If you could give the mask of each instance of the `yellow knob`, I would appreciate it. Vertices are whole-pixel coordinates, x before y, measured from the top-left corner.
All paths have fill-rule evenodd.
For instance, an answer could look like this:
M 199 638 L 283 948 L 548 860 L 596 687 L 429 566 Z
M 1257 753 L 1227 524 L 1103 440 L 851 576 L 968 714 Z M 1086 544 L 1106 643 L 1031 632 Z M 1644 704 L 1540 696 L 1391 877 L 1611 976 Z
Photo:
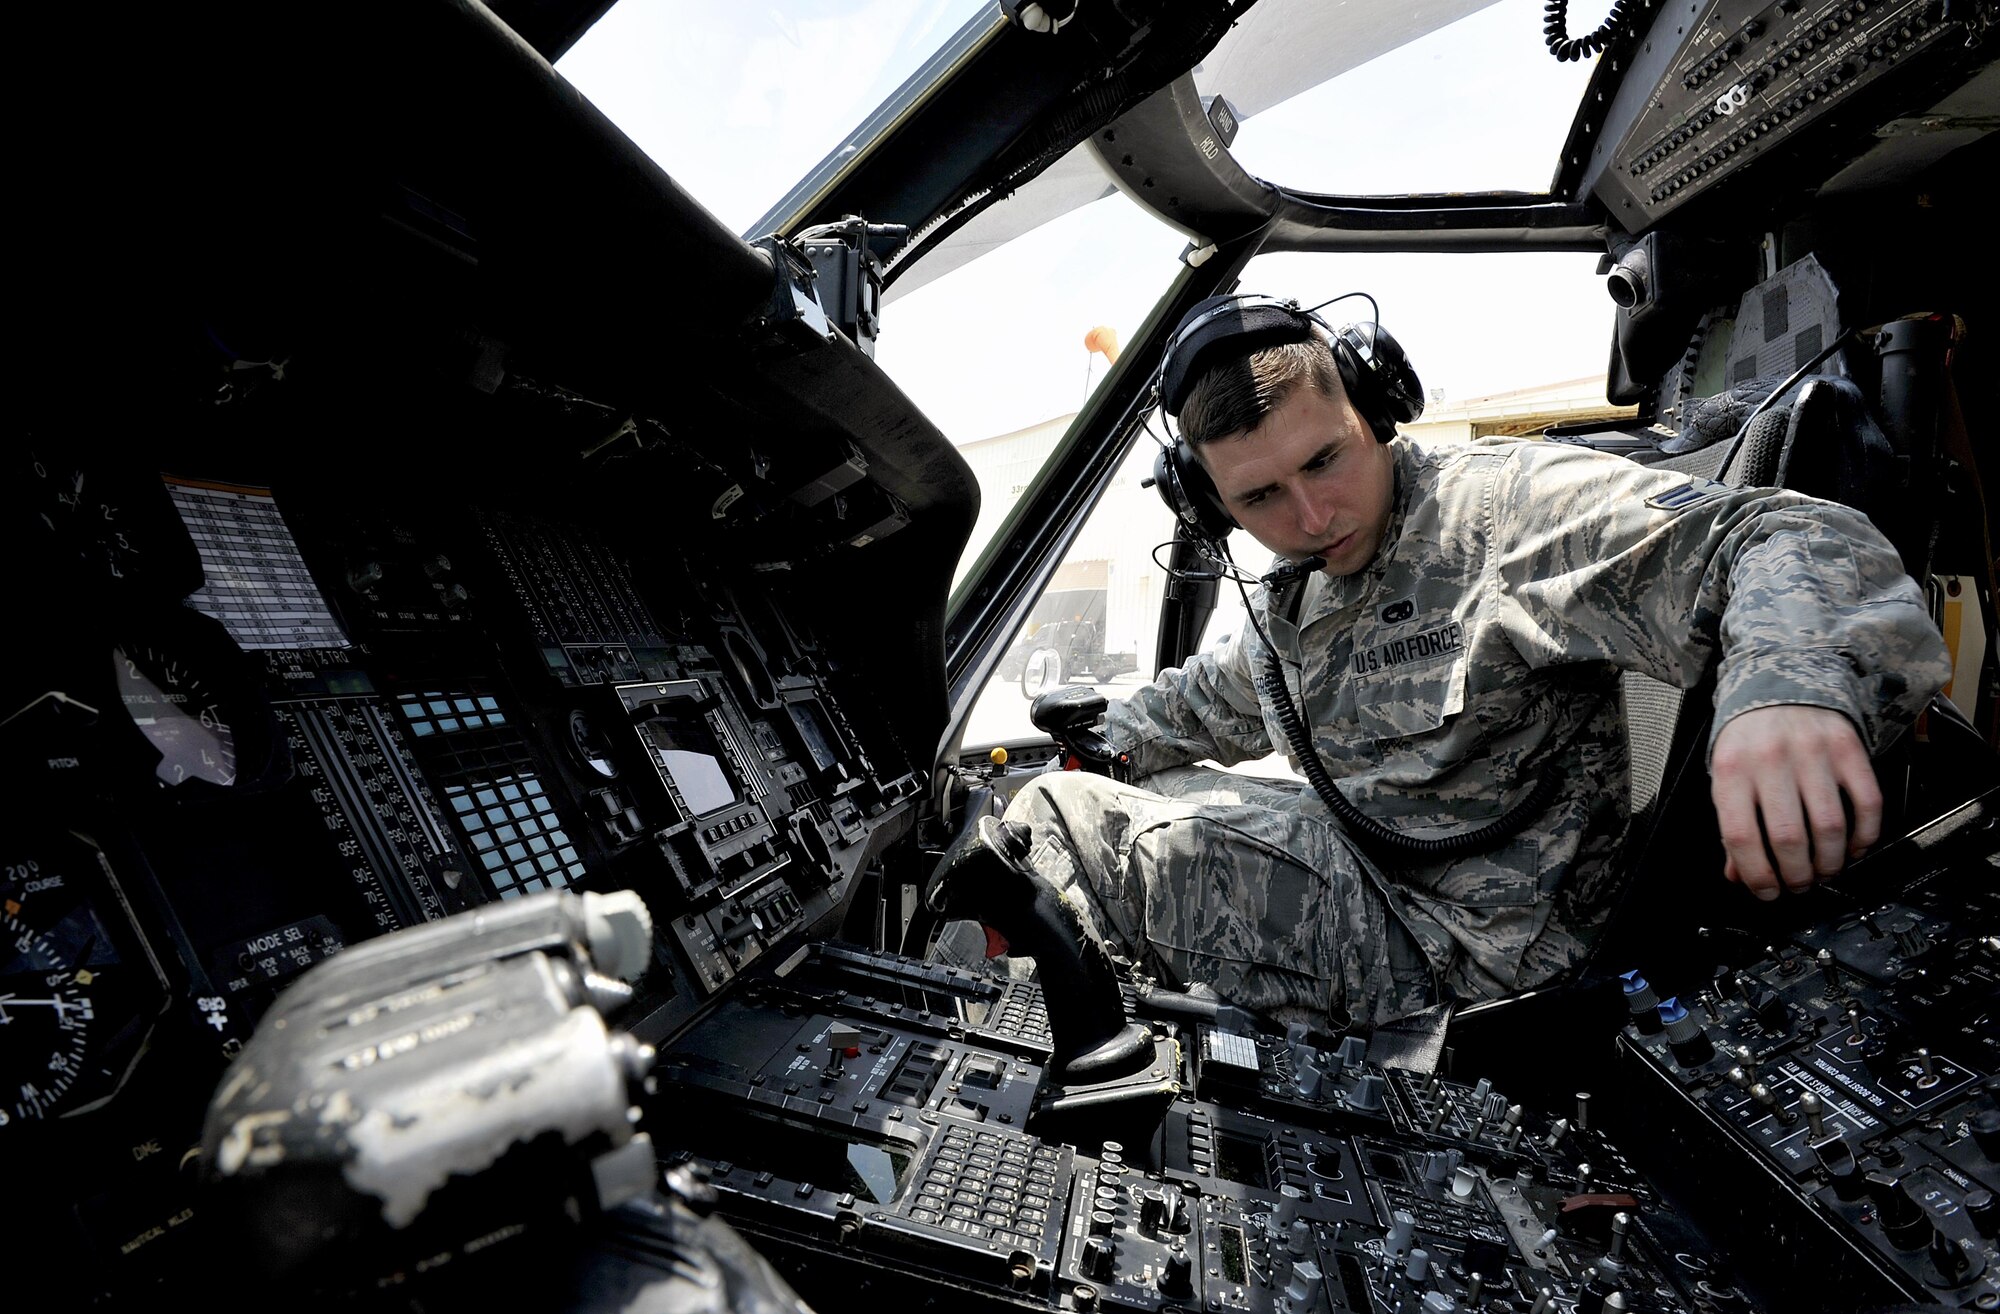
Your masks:
M 1005 766 L 1010 758 L 1007 750 L 1002 746 L 995 746 L 988 754 L 989 760 L 993 766 Z

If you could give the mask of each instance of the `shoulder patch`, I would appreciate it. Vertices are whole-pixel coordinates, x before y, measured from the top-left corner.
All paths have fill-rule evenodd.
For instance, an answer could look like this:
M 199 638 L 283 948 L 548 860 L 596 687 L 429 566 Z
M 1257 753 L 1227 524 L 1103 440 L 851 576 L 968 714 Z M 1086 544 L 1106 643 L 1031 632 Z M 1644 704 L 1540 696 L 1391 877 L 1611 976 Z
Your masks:
M 1673 512 L 1677 512 L 1730 491 L 1729 486 L 1712 480 L 1695 479 L 1680 484 L 1647 499 L 1645 504 L 1656 509 Z

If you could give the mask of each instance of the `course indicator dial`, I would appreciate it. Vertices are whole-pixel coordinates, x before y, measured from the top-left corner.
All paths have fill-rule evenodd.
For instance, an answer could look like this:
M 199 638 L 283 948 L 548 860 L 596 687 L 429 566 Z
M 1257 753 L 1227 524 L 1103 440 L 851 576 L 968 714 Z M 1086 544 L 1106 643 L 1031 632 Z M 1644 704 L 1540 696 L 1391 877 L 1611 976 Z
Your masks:
M 0 906 L 0 1128 L 17 1119 L 40 1119 L 55 1111 L 83 1073 L 94 1007 L 89 991 L 94 973 L 70 960 L 48 935 L 25 924 L 11 902 Z

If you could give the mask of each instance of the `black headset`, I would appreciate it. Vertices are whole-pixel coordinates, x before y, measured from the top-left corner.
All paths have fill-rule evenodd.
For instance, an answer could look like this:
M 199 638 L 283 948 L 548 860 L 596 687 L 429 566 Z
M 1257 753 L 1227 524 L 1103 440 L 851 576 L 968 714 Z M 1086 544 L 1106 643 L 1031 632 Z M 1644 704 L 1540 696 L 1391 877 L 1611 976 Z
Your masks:
M 1423 412 L 1423 389 L 1396 339 L 1374 322 L 1358 322 L 1334 330 L 1316 312 L 1300 309 L 1296 300 L 1241 294 L 1206 298 L 1192 307 L 1167 343 L 1153 386 L 1153 395 L 1169 417 L 1177 417 L 1197 381 L 1213 367 L 1272 346 L 1308 341 L 1316 326 L 1326 332 L 1348 399 L 1382 444 L 1394 437 L 1396 424 L 1414 422 Z M 1211 542 L 1224 539 L 1237 525 L 1189 442 L 1176 432 L 1155 458 L 1153 483 L 1168 506 L 1194 536 Z

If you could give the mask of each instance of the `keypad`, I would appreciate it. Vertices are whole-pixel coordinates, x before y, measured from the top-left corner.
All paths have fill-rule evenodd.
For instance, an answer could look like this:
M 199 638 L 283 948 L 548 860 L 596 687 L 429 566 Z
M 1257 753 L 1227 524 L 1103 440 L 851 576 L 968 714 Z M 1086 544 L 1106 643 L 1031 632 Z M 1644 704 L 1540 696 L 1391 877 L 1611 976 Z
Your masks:
M 1054 1225 L 1058 1224 L 1067 1187 L 1063 1150 L 1020 1135 L 983 1128 L 952 1125 L 945 1128 L 923 1170 L 906 1215 L 913 1222 L 929 1225 L 972 1238 L 1041 1253 Z
M 1039 986 L 1022 982 L 1010 982 L 984 1028 L 991 1032 L 1019 1037 L 1026 1040 L 1047 1042 L 1050 1038 L 1046 1008 Z

